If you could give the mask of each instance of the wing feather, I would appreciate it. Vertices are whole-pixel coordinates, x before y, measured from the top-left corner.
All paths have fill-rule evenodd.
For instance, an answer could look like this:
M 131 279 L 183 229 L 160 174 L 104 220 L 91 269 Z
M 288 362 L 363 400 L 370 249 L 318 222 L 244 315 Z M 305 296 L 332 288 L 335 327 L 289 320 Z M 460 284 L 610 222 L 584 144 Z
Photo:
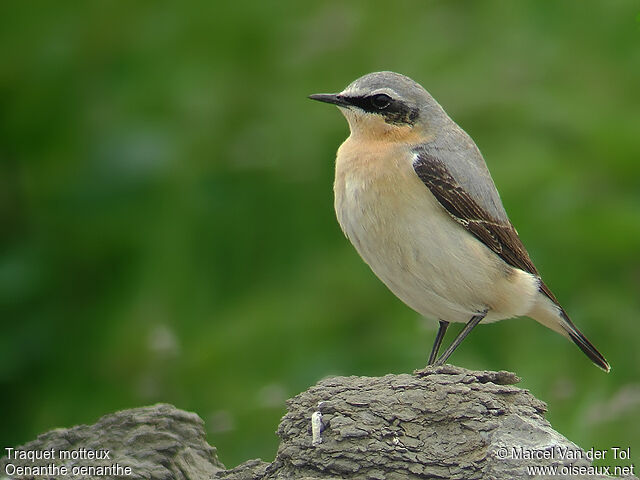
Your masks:
M 416 156 L 413 166 L 416 173 L 438 201 L 444 207 L 451 217 L 479 240 L 508 264 L 539 277 L 538 272 L 516 231 L 508 219 L 504 220 L 497 219 L 488 213 L 462 186 L 452 175 L 443 162 L 434 154 L 419 147 L 415 150 Z M 540 290 L 557 304 L 557 299 L 545 284 L 540 280 Z

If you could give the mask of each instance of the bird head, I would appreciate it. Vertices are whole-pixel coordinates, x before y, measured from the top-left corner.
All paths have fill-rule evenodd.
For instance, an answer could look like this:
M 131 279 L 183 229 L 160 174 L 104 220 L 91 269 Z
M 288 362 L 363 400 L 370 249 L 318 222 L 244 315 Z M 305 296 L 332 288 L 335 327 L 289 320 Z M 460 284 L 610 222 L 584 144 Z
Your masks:
M 310 99 L 337 105 L 349 123 L 352 136 L 383 137 L 391 135 L 402 137 L 416 131 L 432 130 L 438 126 L 451 121 L 440 106 L 422 86 L 406 76 L 392 72 L 386 71 L 368 74 L 355 80 L 340 93 L 332 94 L 319 94 L 309 95 Z

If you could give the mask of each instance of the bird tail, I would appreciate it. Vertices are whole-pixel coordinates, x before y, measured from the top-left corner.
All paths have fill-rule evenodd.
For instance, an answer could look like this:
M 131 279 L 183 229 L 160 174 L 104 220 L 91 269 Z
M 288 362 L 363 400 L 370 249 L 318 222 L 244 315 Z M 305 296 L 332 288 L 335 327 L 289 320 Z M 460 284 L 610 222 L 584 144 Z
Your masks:
M 593 363 L 607 373 L 610 371 L 610 365 L 604 357 L 596 348 L 574 324 L 569 318 L 563 308 L 549 298 L 541 293 L 530 315 L 534 320 L 572 340 Z

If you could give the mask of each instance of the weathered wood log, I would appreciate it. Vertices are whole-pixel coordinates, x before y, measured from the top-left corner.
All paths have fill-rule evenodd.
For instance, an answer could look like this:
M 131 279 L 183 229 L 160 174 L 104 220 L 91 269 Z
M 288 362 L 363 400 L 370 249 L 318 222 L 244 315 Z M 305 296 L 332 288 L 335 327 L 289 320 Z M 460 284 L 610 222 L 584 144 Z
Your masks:
M 0 463 L 6 476 L 25 478 L 48 478 L 53 475 L 14 475 L 6 469 L 50 464 L 68 467 L 70 473 L 55 478 L 223 479 L 227 480 L 326 479 L 513 479 L 539 477 L 594 479 L 611 477 L 597 475 L 606 471 L 591 466 L 587 453 L 555 431 L 545 419 L 546 405 L 528 392 L 515 386 L 519 379 L 510 372 L 471 371 L 449 365 L 408 374 L 379 377 L 337 377 L 324 380 L 288 401 L 288 411 L 277 430 L 282 442 L 272 464 L 254 459 L 228 471 L 218 460 L 215 449 L 206 443 L 203 422 L 197 415 L 178 410 L 168 404 L 122 411 L 104 417 L 93 425 L 54 430 L 19 448 L 22 452 L 53 450 L 55 459 L 25 460 L 3 457 Z M 109 450 L 109 459 L 60 459 L 60 451 Z M 109 467 L 129 467 L 128 471 L 96 471 L 97 466 Z M 94 467 L 93 471 L 74 471 L 74 467 Z
M 56 429 L 40 435 L 34 440 L 6 454 L 0 461 L 0 479 L 3 474 L 10 478 L 103 479 L 183 479 L 210 478 L 225 467 L 217 460 L 216 449 L 207 444 L 205 437 L 204 423 L 196 414 L 179 410 L 170 405 L 160 404 L 154 406 L 126 410 L 106 415 L 93 425 L 81 425 L 66 429 Z M 31 460 L 16 458 L 21 456 L 18 450 L 31 453 L 31 457 L 44 456 L 50 457 Z M 34 467 L 50 468 L 33 474 Z M 31 469 L 27 473 L 19 468 Z

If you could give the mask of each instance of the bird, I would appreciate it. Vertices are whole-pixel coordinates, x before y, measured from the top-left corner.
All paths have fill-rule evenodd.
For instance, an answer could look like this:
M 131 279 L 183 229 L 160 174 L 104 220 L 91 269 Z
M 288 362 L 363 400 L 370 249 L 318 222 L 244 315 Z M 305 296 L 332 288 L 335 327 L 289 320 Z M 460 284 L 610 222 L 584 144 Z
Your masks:
M 573 341 L 595 365 L 609 373 L 610 364 L 576 326 L 541 277 L 508 217 L 482 154 L 470 136 L 452 120 L 436 100 L 418 83 L 406 76 L 390 71 L 368 73 L 355 80 L 339 93 L 310 95 L 309 99 L 336 105 L 349 123 L 350 134 L 338 149 L 335 162 L 334 207 L 342 231 L 374 273 L 401 301 L 420 314 L 440 322 L 427 365 L 442 366 L 478 323 L 488 323 L 515 317 L 527 316 Z M 464 327 L 439 357 L 439 350 L 450 323 L 463 323 Z

